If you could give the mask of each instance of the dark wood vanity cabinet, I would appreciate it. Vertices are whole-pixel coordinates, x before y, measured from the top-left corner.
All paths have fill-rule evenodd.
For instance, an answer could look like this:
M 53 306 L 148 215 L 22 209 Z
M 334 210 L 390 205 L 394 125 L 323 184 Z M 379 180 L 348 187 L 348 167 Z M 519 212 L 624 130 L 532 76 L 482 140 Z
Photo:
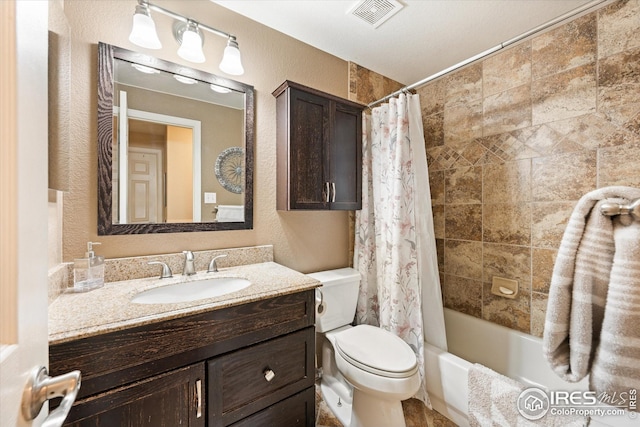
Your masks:
M 286 80 L 273 94 L 276 98 L 277 130 L 277 210 L 354 210 L 361 209 L 362 165 L 362 111 L 365 106 Z
M 153 377 L 91 397 L 78 401 L 64 425 L 74 427 L 96 426 L 130 427 L 169 427 L 180 426 L 205 427 L 203 394 L 198 392 L 204 384 L 205 372 L 205 363 L 198 364 Z
M 315 341 L 314 314 L 314 291 L 310 290 L 127 329 L 50 346 L 50 376 L 76 369 L 82 371 L 82 385 L 76 401 L 64 425 L 76 427 L 172 427 L 195 426 L 199 427 L 238 426 L 315 426 L 314 358 Z

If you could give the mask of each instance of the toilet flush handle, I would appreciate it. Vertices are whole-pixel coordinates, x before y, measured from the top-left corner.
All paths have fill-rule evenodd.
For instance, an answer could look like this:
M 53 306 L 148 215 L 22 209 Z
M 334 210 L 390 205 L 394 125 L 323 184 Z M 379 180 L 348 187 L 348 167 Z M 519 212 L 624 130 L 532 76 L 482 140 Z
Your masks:
M 325 309 L 325 306 L 323 302 L 323 295 L 322 291 L 318 288 L 317 289 L 316 287 L 315 292 L 316 313 L 318 316 L 322 315 Z
M 272 369 L 267 368 L 263 373 L 266 381 L 269 382 L 271 382 L 275 376 L 275 374 Z

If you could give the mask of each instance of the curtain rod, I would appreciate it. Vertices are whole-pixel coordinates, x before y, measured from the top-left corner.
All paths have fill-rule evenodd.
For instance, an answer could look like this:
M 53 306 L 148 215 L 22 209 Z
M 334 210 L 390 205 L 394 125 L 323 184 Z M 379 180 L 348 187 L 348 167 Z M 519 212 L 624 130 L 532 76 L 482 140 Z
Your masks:
M 382 98 L 367 105 L 368 109 L 372 107 L 404 92 L 414 89 L 440 77 L 448 73 L 463 67 L 498 51 L 517 42 L 544 30 L 565 20 L 581 13 L 596 6 L 611 0 L 594 0 L 562 15 L 513 38 L 497 45 L 480 53 L 419 81 L 410 85 L 404 87 Z

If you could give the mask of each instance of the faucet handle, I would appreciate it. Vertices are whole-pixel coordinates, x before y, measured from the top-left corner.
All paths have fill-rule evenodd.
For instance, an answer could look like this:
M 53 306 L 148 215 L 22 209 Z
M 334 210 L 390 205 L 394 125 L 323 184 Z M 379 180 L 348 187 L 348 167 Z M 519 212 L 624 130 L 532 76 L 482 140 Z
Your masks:
M 147 263 L 149 264 L 147 265 L 162 265 L 162 272 L 160 276 L 160 279 L 168 278 L 172 278 L 172 274 L 171 270 L 166 263 L 159 261 L 151 261 Z
M 208 268 L 207 273 L 214 272 L 218 272 L 217 262 L 216 262 L 218 259 L 227 257 L 227 254 L 223 254 L 221 255 L 215 256 L 211 261 Z

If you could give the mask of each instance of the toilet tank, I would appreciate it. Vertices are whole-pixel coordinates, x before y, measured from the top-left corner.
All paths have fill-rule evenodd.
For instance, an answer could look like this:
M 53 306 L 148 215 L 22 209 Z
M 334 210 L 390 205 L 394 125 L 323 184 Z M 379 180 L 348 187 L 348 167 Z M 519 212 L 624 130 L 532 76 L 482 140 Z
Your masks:
M 315 323 L 317 332 L 326 332 L 352 323 L 355 315 L 359 289 L 360 277 L 360 273 L 356 270 L 352 268 L 343 268 L 333 270 L 323 271 L 309 274 L 307 275 L 321 282 L 323 286 L 316 290 L 316 304 L 321 296 L 324 305 L 324 309 L 320 315 L 316 309 L 316 321 Z

